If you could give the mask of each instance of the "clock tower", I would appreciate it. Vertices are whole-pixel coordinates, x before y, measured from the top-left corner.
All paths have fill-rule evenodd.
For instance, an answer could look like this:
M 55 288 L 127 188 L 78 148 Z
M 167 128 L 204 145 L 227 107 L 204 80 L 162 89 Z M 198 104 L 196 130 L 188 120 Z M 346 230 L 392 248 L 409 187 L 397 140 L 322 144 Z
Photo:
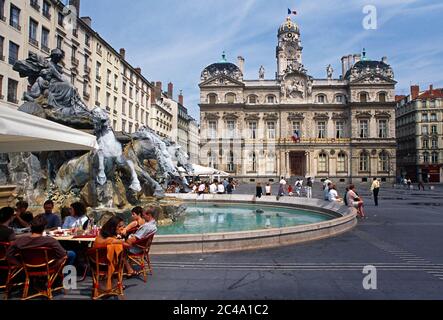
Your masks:
M 302 64 L 302 49 L 300 37 L 300 32 L 299 28 L 296 23 L 292 21 L 290 17 L 287 17 L 285 22 L 281 25 L 278 31 L 278 44 L 276 49 L 277 67 L 277 78 L 280 79 L 289 71 L 298 71 L 303 72 L 304 68 Z

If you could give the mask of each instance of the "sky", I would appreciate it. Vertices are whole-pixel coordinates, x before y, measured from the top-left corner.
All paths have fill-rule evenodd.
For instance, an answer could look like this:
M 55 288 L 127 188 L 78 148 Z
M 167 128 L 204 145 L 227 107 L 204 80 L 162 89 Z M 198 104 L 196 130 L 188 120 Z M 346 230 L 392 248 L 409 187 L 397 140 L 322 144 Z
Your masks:
M 274 79 L 276 70 L 275 48 L 277 44 L 277 30 L 287 17 L 287 9 L 296 10 L 298 14 L 292 19 L 300 26 L 303 51 L 303 62 L 310 75 L 316 78 L 326 78 L 326 65 L 331 64 L 335 70 L 334 77 L 341 75 L 341 57 L 348 54 L 361 53 L 364 47 L 370 60 L 379 60 L 386 55 L 398 82 L 396 89 L 397 94 L 408 94 L 410 85 L 419 84 L 423 90 L 431 84 L 443 88 L 443 2 L 439 0 L 302 0 L 295 1 L 279 0 L 139 0 L 81 0 L 80 16 L 91 16 L 93 28 L 117 50 L 122 47 L 126 49 L 126 58 L 134 67 L 141 66 L 143 75 L 150 81 L 162 81 L 165 92 L 169 81 L 174 84 L 174 94 L 176 100 L 179 90 L 183 90 L 184 102 L 191 116 L 199 121 L 199 90 L 200 74 L 205 67 L 221 60 L 221 54 L 225 50 L 228 61 L 235 63 L 239 54 L 245 58 L 245 79 L 257 79 L 259 69 L 262 64 L 266 71 L 266 78 Z M 364 29 L 363 22 L 368 13 L 363 10 L 368 5 L 375 6 L 377 15 L 377 29 Z

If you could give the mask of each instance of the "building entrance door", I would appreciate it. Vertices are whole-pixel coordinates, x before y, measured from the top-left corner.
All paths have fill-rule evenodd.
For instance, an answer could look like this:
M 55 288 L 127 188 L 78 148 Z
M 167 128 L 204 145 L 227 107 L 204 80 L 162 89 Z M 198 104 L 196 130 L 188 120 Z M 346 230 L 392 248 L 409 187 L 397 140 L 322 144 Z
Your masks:
M 306 173 L 306 157 L 305 152 L 290 152 L 289 159 L 290 157 L 290 171 L 292 176 L 303 177 L 305 177 Z

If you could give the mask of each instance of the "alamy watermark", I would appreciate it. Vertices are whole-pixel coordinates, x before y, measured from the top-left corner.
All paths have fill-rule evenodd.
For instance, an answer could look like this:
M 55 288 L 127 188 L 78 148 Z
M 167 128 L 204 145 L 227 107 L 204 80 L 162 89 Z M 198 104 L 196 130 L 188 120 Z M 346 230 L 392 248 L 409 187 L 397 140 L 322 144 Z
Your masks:
M 377 290 L 377 270 L 375 266 L 371 265 L 365 265 L 363 269 L 362 273 L 367 275 L 363 278 L 362 286 L 363 285 L 364 290 Z
M 377 14 L 377 10 L 376 6 L 372 5 L 366 5 L 365 7 L 364 5 L 362 12 L 367 15 L 363 18 L 362 24 L 364 29 L 369 30 L 376 30 L 377 28 L 377 18 L 378 18 Z

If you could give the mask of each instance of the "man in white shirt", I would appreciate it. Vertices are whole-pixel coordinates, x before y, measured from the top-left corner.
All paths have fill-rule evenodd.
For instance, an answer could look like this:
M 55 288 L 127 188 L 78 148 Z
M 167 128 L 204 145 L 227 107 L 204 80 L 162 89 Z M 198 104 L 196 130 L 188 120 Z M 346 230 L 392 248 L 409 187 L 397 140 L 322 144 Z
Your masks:
M 280 181 L 280 184 L 284 186 L 288 183 L 286 181 L 283 176 Z
M 217 186 L 214 181 L 209 187 L 209 192 L 212 194 L 216 194 L 217 192 Z
M 225 188 L 223 183 L 219 183 L 217 187 L 217 193 L 220 194 L 224 194 L 225 192 Z

